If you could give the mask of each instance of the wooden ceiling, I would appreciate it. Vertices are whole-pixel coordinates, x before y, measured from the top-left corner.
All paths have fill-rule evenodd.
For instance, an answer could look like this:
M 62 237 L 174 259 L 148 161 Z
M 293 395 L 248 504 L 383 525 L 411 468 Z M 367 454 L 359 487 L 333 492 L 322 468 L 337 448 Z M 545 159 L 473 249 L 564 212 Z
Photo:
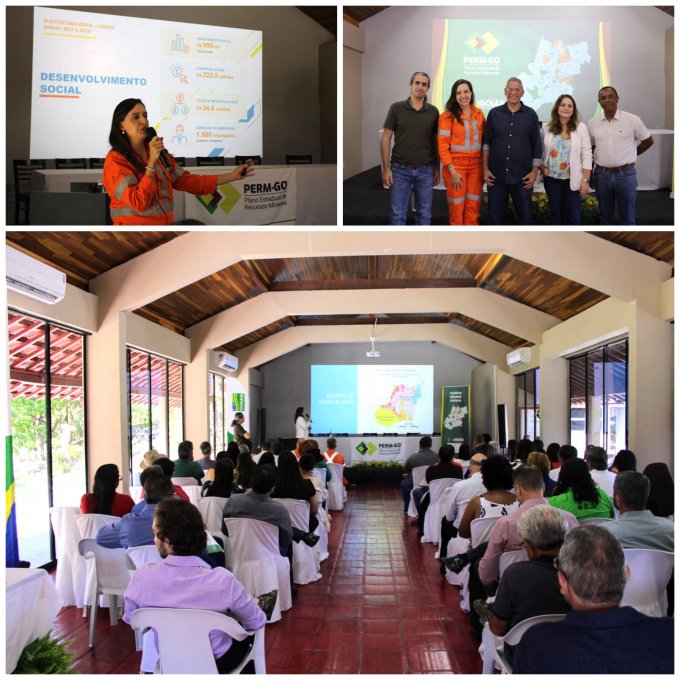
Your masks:
M 294 291 L 429 288 L 480 288 L 565 320 L 607 298 L 603 293 L 540 268 L 498 253 L 468 254 L 285 258 L 241 261 L 135 310 L 137 314 L 178 333 L 225 310 L 268 292 Z M 175 238 L 184 232 L 118 232 L 7 232 L 7 242 L 26 252 L 35 255 L 65 272 L 70 283 L 87 290 L 89 281 L 108 270 Z M 459 313 L 431 313 L 426 309 L 420 314 L 377 314 L 380 324 L 451 323 L 515 348 L 532 344 L 527 340 Z M 220 348 L 233 353 L 292 326 L 373 324 L 376 314 L 288 316 L 229 342 Z M 673 231 L 660 232 L 592 232 L 595 236 L 674 265 Z

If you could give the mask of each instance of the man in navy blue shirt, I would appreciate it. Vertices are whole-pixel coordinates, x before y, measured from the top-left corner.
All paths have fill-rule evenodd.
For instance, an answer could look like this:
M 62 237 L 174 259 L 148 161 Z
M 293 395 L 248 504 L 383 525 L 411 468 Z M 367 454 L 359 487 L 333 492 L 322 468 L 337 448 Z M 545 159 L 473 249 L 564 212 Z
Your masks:
M 529 674 L 642 674 L 673 673 L 674 648 L 673 619 L 668 617 L 649 617 L 628 606 L 620 606 L 630 572 L 620 543 L 609 531 L 598 525 L 585 525 L 573 529 L 568 533 L 555 563 L 561 593 L 572 609 L 561 622 L 536 624 L 524 634 L 513 655 L 513 672 Z
M 520 224 L 532 224 L 531 211 L 531 198 L 541 162 L 542 149 L 538 117 L 535 111 L 521 102 L 524 92 L 522 82 L 514 77 L 508 80 L 505 87 L 506 103 L 490 110 L 484 129 L 482 147 L 484 179 L 487 185 L 490 223 L 496 225 L 503 224 L 509 197 L 511 197 Z

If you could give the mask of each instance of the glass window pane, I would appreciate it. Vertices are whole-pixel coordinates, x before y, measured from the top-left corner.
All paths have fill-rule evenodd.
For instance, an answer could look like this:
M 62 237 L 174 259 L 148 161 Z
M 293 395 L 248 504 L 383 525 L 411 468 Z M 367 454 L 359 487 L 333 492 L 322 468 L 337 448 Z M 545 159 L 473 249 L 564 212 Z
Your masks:
M 81 496 L 86 490 L 85 455 L 84 367 L 83 356 L 84 337 L 80 334 L 61 328 L 50 326 L 50 362 L 51 396 L 50 403 L 52 468 L 53 482 L 53 506 L 79 505 Z
M 148 394 L 149 386 L 148 355 L 133 349 L 128 349 L 129 357 L 129 392 L 130 412 L 132 469 L 133 477 L 139 473 L 139 465 L 143 456 L 150 448 L 149 439 L 150 426 L 149 407 L 149 398 Z
M 215 375 L 215 408 L 217 452 L 226 449 L 225 432 L 224 395 L 224 385 L 225 381 L 223 376 Z
M 525 434 L 532 440 L 536 438 L 535 421 L 536 408 L 535 401 L 535 371 L 530 371 L 525 374 L 526 378 L 526 430 Z
M 214 409 L 215 405 L 215 400 L 214 396 L 215 388 L 215 374 L 209 372 L 208 377 L 209 401 L 208 405 L 209 415 L 209 439 L 213 452 L 218 452 L 216 437 L 215 422 L 215 413 Z
M 535 400 L 535 437 L 539 438 L 541 436 L 540 419 L 540 369 L 534 369 Z
M 168 398 L 169 400 L 169 420 L 168 427 L 169 451 L 172 452 L 172 457 L 175 457 L 179 443 L 184 440 L 183 421 L 183 369 L 181 365 L 173 362 L 168 362 L 169 390 Z
M 619 450 L 627 448 L 626 406 L 627 400 L 627 339 L 607 346 L 606 354 L 605 374 L 604 378 L 606 390 L 607 418 L 607 433 L 606 450 L 613 457 Z
M 167 399 L 166 360 L 159 357 L 151 356 L 151 434 L 152 448 L 165 455 L 168 455 L 168 444 Z
M 586 381 L 585 377 L 586 359 L 585 355 L 569 360 L 570 374 L 570 444 L 576 448 L 579 453 L 585 451 L 586 445 Z
M 599 446 L 605 446 L 604 437 L 604 401 L 603 397 L 604 387 L 604 348 L 587 353 L 586 361 L 587 381 L 587 406 L 587 443 Z
M 8 334 L 9 356 L 13 468 L 15 480 L 15 507 L 20 559 L 29 561 L 35 567 L 48 563 L 52 558 L 50 550 L 49 495 L 46 404 L 45 393 L 45 325 L 43 321 L 8 312 Z
M 526 431 L 526 375 L 523 374 L 516 377 L 517 387 L 517 438 L 522 439 Z

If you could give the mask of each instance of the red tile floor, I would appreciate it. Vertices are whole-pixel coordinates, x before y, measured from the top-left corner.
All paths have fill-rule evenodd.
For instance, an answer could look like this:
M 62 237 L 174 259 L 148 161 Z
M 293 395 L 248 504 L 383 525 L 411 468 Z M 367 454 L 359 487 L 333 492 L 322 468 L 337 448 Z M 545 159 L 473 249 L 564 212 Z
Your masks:
M 322 580 L 298 588 L 293 607 L 278 623 L 266 626 L 267 673 L 285 674 L 390 673 L 481 673 L 481 661 L 469 629 L 468 617 L 461 612 L 458 602 L 458 589 L 450 586 L 440 575 L 432 544 L 420 544 L 415 524 L 403 515 L 400 493 L 396 488 L 360 487 L 351 490 L 344 511 L 332 513 L 329 558 L 321 565 Z M 134 651 L 134 636 L 126 624 L 110 627 L 106 609 L 98 613 L 95 649 L 89 650 L 87 642 L 87 622 L 80 611 L 70 607 L 62 610 L 54 626 L 57 637 L 73 638 L 76 657 L 75 673 L 122 674 L 139 672 L 140 653 Z

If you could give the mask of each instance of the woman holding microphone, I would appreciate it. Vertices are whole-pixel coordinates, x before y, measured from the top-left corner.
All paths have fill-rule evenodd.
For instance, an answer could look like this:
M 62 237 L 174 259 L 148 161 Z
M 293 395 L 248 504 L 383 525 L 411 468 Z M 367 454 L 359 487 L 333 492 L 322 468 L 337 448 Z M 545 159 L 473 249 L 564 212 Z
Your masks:
M 449 224 L 454 225 L 478 225 L 483 185 L 482 158 L 482 136 L 485 120 L 482 111 L 474 106 L 474 93 L 471 83 L 463 78 L 454 82 L 446 108 L 439 118 L 438 131 L 439 155 L 443 165 L 443 175 L 449 211 Z
M 545 190 L 548 197 L 551 225 L 581 225 L 580 209 L 581 205 L 581 197 L 589 194 L 589 182 L 592 166 L 592 147 L 586 125 L 580 121 L 575 101 L 570 95 L 565 94 L 558 97 L 552 109 L 550 121 L 543 124 L 541 133 L 543 145 L 542 172 Z
M 243 179 L 254 174 L 251 159 L 230 172 L 219 175 L 192 175 L 176 164 L 173 158 L 164 150 L 163 137 L 155 137 L 155 130 L 150 134 L 147 111 L 141 99 L 131 99 L 121 101 L 114 110 L 109 138 L 109 142 L 112 148 L 105 159 L 103 184 L 111 200 L 111 216 L 114 225 L 159 225 L 172 224 L 176 221 L 173 209 L 173 189 L 199 195 L 213 193 L 218 185 Z
M 301 406 L 296 409 L 294 418 L 296 437 L 298 439 L 302 438 L 307 439 L 311 428 L 311 420 L 309 414 L 305 413 L 304 407 Z

